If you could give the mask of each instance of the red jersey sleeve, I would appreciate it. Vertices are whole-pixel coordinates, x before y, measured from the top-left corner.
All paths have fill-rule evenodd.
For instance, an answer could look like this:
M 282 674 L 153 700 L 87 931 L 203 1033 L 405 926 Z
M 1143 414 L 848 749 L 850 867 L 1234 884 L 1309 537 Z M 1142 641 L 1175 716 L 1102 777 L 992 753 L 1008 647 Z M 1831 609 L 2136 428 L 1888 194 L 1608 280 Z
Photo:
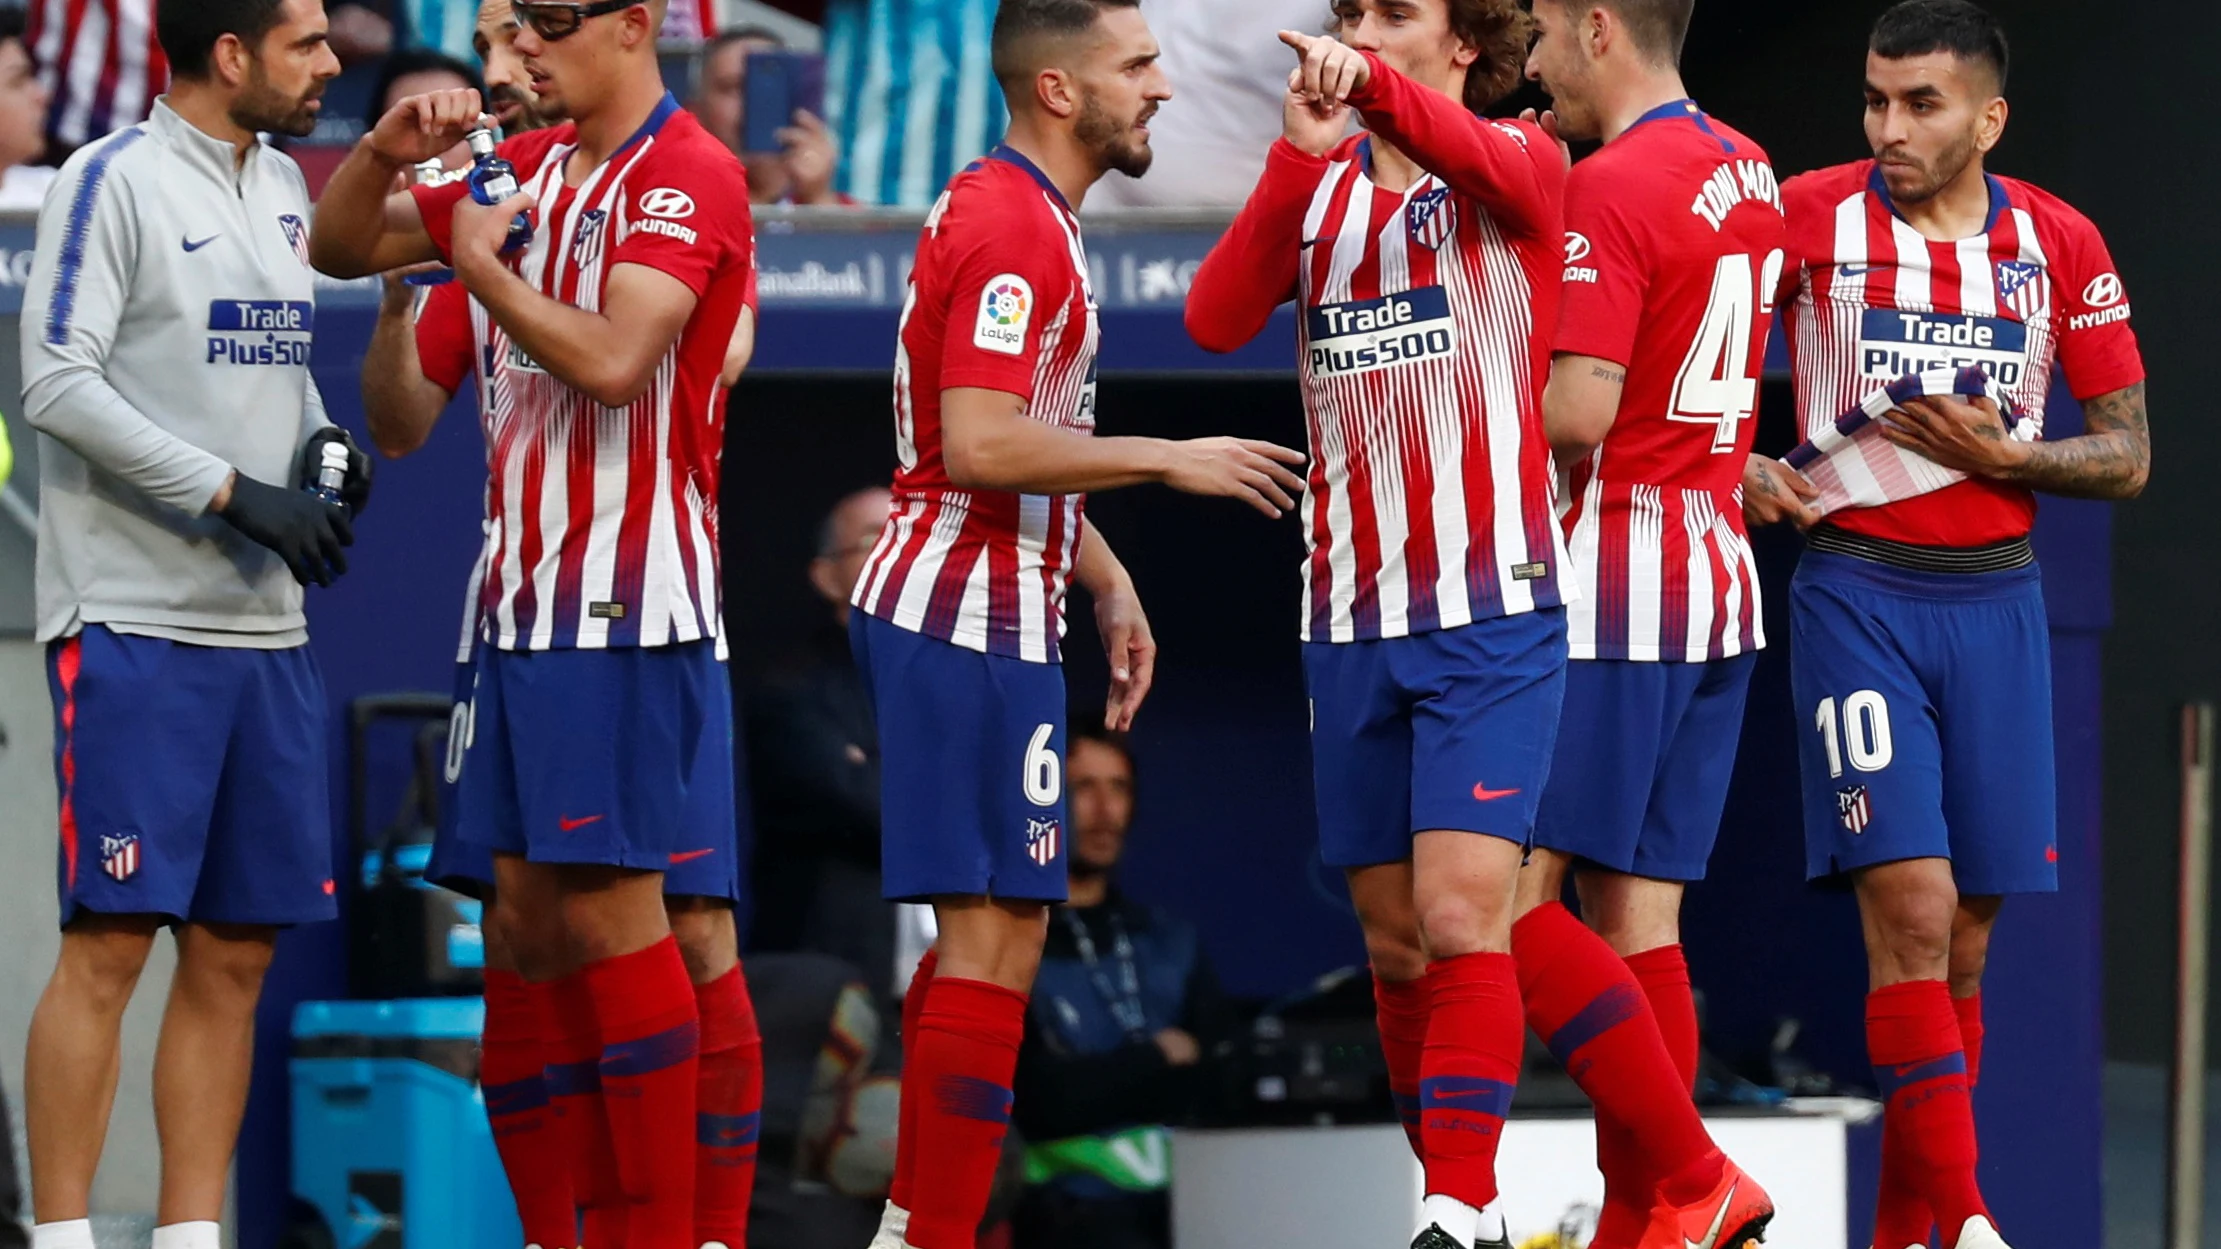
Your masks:
M 1488 120 L 1467 111 L 1462 103 L 1434 89 L 1418 85 L 1368 52 L 1363 54 L 1372 70 L 1366 84 L 1352 93 L 1348 102 L 1362 114 L 1366 125 L 1460 193 L 1480 201 L 1497 221 L 1515 233 L 1556 236 L 1561 229 L 1566 173 L 1563 155 L 1555 141 L 1533 123 Z
M 2145 370 L 2132 324 L 2130 299 L 2110 252 L 2092 221 L 2062 204 L 2052 204 L 2042 226 L 2043 243 L 2054 258 L 2054 321 L 2059 343 L 2059 358 L 2072 394 L 2081 401 L 2112 393 L 2145 380 Z
M 1590 356 L 1626 366 L 1631 364 L 1650 279 L 1648 249 L 1642 244 L 1641 204 L 1631 203 L 1629 173 L 1592 157 L 1576 167 L 1568 181 L 1566 199 L 1566 265 L 1555 349 L 1558 354 Z
M 421 371 L 426 378 L 453 396 L 473 372 L 474 337 L 469 312 L 469 293 L 459 281 L 432 287 L 418 314 L 415 333 Z
M 1304 217 L 1329 162 L 1305 153 L 1283 138 L 1272 144 L 1262 176 L 1239 215 L 1200 266 L 1188 292 L 1183 318 L 1191 338 L 1206 350 L 1223 353 L 1237 350 L 1260 333 L 1279 304 L 1296 296 Z
M 1033 398 L 1037 362 L 1043 345 L 1044 327 L 1073 298 L 1073 264 L 1068 241 L 1045 207 L 1002 212 L 984 187 L 952 201 L 941 222 L 939 244 L 944 248 L 947 306 L 939 384 L 941 388 L 978 387 Z
M 699 298 L 707 292 L 712 278 L 736 262 L 744 270 L 753 267 L 753 230 L 745 179 L 737 159 L 720 150 L 711 159 L 696 159 L 700 150 L 697 145 L 672 146 L 653 169 L 639 169 L 626 178 L 623 233 L 609 259 L 609 265 L 640 264 L 679 279 Z

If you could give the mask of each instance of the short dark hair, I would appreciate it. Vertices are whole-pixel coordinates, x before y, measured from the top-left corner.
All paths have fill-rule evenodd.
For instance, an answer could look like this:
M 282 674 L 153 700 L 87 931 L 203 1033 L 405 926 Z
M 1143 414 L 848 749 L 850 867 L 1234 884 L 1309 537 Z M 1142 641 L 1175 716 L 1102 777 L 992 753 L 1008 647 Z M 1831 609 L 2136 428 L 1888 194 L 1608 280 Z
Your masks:
M 479 91 L 483 102 L 487 90 L 480 72 L 475 65 L 434 49 L 418 47 L 395 51 L 381 64 L 377 78 L 367 100 L 364 127 L 366 131 L 374 129 L 386 110 L 386 97 L 395 82 L 408 75 L 427 72 L 444 72 L 456 75 L 472 88 Z
M 750 41 L 766 42 L 783 49 L 789 46 L 787 40 L 777 32 L 766 26 L 751 24 L 722 28 L 702 49 L 702 55 L 705 59 L 735 44 Z
M 2010 66 L 2010 51 L 2003 25 L 1986 10 L 1966 0 L 1904 0 L 1878 18 L 1870 39 L 1870 51 L 1886 60 L 1900 60 L 1944 51 L 1963 61 L 1985 64 L 1994 72 L 2000 94 L 2005 90 Z
M 1089 32 L 1106 10 L 1139 8 L 1139 0 L 1001 0 L 993 25 L 991 40 L 992 69 L 1008 100 L 1014 105 L 1025 96 L 1029 79 L 1042 68 L 1035 47 L 1045 40 L 1060 42 Z
M 1634 43 L 1654 63 L 1679 65 L 1692 19 L 1695 0 L 1589 0 L 1613 11 L 1626 26 Z M 1569 10 L 1584 0 L 1564 0 Z
M 1067 728 L 1067 756 L 1082 742 L 1091 742 L 1112 749 L 1125 760 L 1130 776 L 1138 780 L 1138 769 L 1127 733 L 1104 728 L 1105 712 L 1100 708 L 1089 708 L 1069 717 Z
M 27 16 L 27 12 L 24 8 L 10 7 L 0 7 L 0 43 L 12 40 L 19 42 L 25 42 Z
M 1479 57 L 1468 70 L 1462 101 L 1471 112 L 1480 113 L 1513 94 L 1523 80 L 1534 27 L 1529 9 L 1518 0 L 1447 0 L 1451 33 L 1461 41 L 1477 49 Z M 1330 34 L 1340 31 L 1340 3 L 1335 5 L 1326 28 Z
M 229 34 L 254 47 L 279 23 L 285 0 L 157 0 L 155 19 L 157 37 L 174 77 L 203 80 L 211 73 L 213 49 L 222 36 Z

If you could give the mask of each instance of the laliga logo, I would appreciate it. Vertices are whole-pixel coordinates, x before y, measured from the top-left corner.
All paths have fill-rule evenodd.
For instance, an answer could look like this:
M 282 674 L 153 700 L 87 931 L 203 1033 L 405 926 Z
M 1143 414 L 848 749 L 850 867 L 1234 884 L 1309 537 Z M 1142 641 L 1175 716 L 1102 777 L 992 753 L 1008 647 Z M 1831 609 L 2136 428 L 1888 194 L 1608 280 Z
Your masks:
M 1566 236 L 1566 263 L 1571 266 L 1588 257 L 1592 251 L 1592 244 L 1586 236 L 1578 232 L 1568 232 Z
M 671 188 L 656 188 L 641 195 L 638 206 L 641 212 L 651 216 L 675 220 L 690 217 L 695 211 L 695 203 L 687 193 Z
M 986 300 L 987 310 L 997 325 L 1004 326 L 1018 325 L 1025 319 L 1028 305 L 1027 291 L 1008 283 L 990 288 Z
M 2117 303 L 2123 298 L 2125 293 L 2122 281 L 2117 274 L 2108 272 L 2093 280 L 2086 288 L 2083 294 L 2084 302 L 2092 308 L 2105 308 Z

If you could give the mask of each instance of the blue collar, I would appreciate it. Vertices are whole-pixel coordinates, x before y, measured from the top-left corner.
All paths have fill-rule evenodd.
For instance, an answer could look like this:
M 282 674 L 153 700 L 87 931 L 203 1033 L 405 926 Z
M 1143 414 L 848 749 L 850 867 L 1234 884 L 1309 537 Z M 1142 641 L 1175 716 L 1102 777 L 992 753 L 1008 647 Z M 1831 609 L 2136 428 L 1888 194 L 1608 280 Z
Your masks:
M 1714 130 L 1708 117 L 1693 99 L 1685 98 L 1663 104 L 1642 115 L 1628 127 L 1628 133 L 1648 123 L 1684 118 L 1696 125 L 1699 129 L 1719 143 L 1726 153 L 1733 154 L 1738 150 L 1731 142 Z
M 680 109 L 679 101 L 669 90 L 640 128 L 611 154 L 611 160 L 644 140 L 657 134 L 661 129 Z
M 1070 213 L 1071 207 L 1065 196 L 1044 171 L 1028 158 L 1004 142 L 997 146 L 986 159 L 1001 161 L 1015 166 L 1022 170 L 1052 196 L 1059 205 Z
M 1985 173 L 1984 178 L 1989 191 L 1990 203 L 1989 212 L 1982 233 L 1987 234 L 1993 232 L 2010 204 L 2008 193 L 2000 181 L 1993 175 Z M 1877 161 L 1870 172 L 1868 187 L 1870 192 L 1885 206 L 1892 216 L 1902 221 L 1906 219 L 1891 197 Z

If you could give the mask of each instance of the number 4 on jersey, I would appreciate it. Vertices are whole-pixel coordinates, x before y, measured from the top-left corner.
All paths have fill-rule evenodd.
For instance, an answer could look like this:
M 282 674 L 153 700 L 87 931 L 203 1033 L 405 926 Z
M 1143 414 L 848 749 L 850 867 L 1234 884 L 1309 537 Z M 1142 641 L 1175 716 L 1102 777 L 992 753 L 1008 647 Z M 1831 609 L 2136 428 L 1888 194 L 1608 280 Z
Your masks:
M 1750 254 L 1733 254 L 1720 257 L 1705 316 L 1676 380 L 1669 420 L 1714 425 L 1713 454 L 1731 453 L 1737 450 L 1742 423 L 1752 418 L 1757 405 L 1758 377 L 1750 358 L 1753 346 L 1764 341 L 1753 333 L 1760 317 L 1772 317 L 1776 289 L 1784 263 L 1784 253 L 1777 249 L 1766 258 L 1762 272 L 1754 274 Z

